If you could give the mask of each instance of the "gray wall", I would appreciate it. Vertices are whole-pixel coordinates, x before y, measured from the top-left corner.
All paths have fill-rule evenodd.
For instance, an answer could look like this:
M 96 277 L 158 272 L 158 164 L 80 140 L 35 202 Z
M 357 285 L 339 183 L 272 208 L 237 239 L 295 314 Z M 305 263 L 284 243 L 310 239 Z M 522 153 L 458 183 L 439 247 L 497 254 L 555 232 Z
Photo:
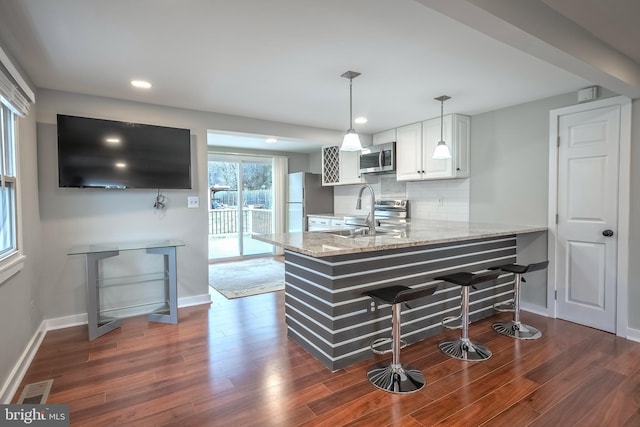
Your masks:
M 178 293 L 180 298 L 208 294 L 207 251 L 207 203 L 200 203 L 200 209 L 186 209 L 187 196 L 199 195 L 202 201 L 207 199 L 207 152 L 206 139 L 207 129 L 212 129 L 277 135 L 324 142 L 339 140 L 341 133 L 337 132 L 231 116 L 149 105 L 111 99 L 52 91 L 40 91 L 38 101 L 38 163 L 42 240 L 48 242 L 41 267 L 43 275 L 49 278 L 48 286 L 41 289 L 42 296 L 48 303 L 43 309 L 44 318 L 53 318 L 85 312 L 84 258 L 77 256 L 71 257 L 66 255 L 69 248 L 78 244 L 172 238 L 183 240 L 186 246 L 178 250 Z M 55 120 L 58 113 L 190 128 L 192 134 L 193 190 L 179 190 L 163 191 L 169 200 L 166 212 L 159 212 L 152 208 L 155 190 L 136 190 L 114 191 L 95 189 L 65 189 L 57 187 L 57 142 Z
M 491 222 L 546 226 L 548 221 L 549 110 L 575 104 L 576 94 L 566 94 L 477 115 L 472 117 L 471 136 L 470 220 L 476 222 Z M 523 263 L 535 262 L 547 259 L 547 232 L 518 236 L 518 262 Z M 545 311 L 547 303 L 547 285 L 546 272 L 540 271 L 531 274 L 522 290 L 522 302 L 530 308 Z
M 549 119 L 549 110 L 575 104 L 576 94 L 567 94 L 473 116 L 471 132 L 470 220 L 482 222 L 499 222 L 517 224 L 547 225 L 548 207 Z

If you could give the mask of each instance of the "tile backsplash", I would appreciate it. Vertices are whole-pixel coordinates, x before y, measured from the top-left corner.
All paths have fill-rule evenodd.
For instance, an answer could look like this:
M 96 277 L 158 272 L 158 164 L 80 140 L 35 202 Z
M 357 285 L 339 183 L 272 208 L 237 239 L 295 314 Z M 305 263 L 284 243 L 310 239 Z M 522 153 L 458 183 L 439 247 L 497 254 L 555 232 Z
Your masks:
M 377 198 L 393 199 L 398 198 L 407 198 L 410 203 L 410 217 L 414 218 L 459 221 L 469 221 L 469 179 L 457 179 L 409 182 L 397 182 L 394 175 L 367 175 L 367 182 L 374 188 Z M 348 185 L 334 187 L 334 212 L 340 214 L 365 214 L 368 206 L 368 191 L 363 194 L 363 210 L 355 210 L 355 204 L 361 185 Z

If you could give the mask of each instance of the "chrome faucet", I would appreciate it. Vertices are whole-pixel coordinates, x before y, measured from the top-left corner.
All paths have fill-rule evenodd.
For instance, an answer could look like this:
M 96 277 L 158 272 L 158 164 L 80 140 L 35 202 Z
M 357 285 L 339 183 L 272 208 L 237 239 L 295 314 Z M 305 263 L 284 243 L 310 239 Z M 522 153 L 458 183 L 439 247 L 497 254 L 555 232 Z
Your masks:
M 375 213 L 375 196 L 374 189 L 369 184 L 365 184 L 365 185 L 361 187 L 358 197 L 356 205 L 356 209 L 362 209 L 362 195 L 364 190 L 367 189 L 369 190 L 371 195 L 370 199 L 370 211 L 365 220 L 365 225 L 367 225 L 369 229 L 369 235 L 374 237 L 376 228 Z

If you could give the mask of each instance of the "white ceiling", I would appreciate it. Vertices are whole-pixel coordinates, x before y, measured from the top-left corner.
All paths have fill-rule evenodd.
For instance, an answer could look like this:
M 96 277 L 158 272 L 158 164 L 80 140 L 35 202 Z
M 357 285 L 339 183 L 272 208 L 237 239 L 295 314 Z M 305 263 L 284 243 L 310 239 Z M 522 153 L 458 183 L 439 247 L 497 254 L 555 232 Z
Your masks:
M 394 0 L 153 0 L 1 0 L 0 5 L 0 39 L 38 88 L 53 89 L 337 130 L 347 130 L 349 114 L 348 81 L 339 76 L 348 69 L 363 73 L 353 81 L 354 116 L 367 116 L 368 124 L 354 126 L 358 132 L 371 133 L 439 115 L 439 103 L 432 98 L 446 93 L 453 98 L 445 103 L 445 111 L 471 115 L 571 91 L 594 84 L 577 73 L 568 71 L 497 40 L 428 7 L 434 1 Z M 640 2 L 620 0 L 543 0 L 544 3 L 640 63 L 639 30 L 635 22 Z M 262 138 L 252 141 L 237 137 L 217 139 L 217 144 L 304 152 L 311 145 L 292 140 L 266 147 Z M 146 92 L 130 88 L 129 81 L 135 78 L 150 80 L 154 88 Z M 447 5 L 476 3 L 480 1 L 448 0 Z

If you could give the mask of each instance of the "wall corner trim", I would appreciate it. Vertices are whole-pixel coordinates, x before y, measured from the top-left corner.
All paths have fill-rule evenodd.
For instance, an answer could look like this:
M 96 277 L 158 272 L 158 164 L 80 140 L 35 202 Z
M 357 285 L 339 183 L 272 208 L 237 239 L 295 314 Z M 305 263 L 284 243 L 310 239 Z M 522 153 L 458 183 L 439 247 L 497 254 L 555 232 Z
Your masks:
M 46 334 L 46 322 L 43 320 L 24 350 L 2 387 L 0 391 L 0 402 L 3 404 L 9 404 L 14 396 L 41 344 Z

